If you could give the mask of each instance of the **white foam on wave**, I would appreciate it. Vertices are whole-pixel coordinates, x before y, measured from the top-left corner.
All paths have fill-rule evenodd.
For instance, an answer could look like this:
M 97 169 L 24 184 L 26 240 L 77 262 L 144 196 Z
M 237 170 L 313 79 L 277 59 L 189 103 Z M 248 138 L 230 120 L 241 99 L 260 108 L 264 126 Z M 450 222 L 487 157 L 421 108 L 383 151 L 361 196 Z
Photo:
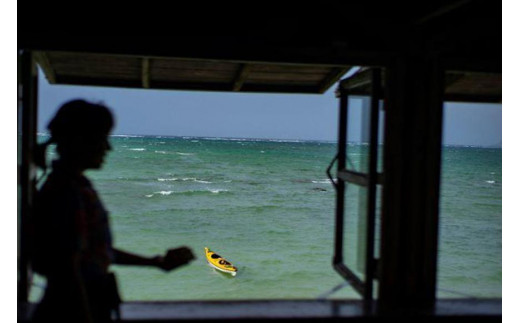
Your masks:
M 195 154 L 193 153 L 189 153 L 175 152 L 179 155 L 186 156 L 190 156 Z
M 496 182 L 492 180 L 487 180 L 486 183 L 493 184 Z
M 162 182 L 165 181 L 182 181 L 186 182 L 187 181 L 201 183 L 207 184 L 211 184 L 212 182 L 190 177 L 188 178 L 158 178 L 157 180 Z
M 223 189 L 210 189 L 209 191 L 214 194 L 217 194 L 221 192 L 226 192 L 229 190 Z
M 147 149 L 143 148 L 131 148 L 128 150 L 135 151 L 144 151 Z
M 191 181 L 201 183 L 211 183 L 213 182 L 201 180 L 196 178 L 192 178 L 190 177 L 188 178 L 183 178 L 180 180 L 185 181 Z
M 148 194 L 150 195 L 144 195 L 148 198 L 153 197 L 153 194 Z
M 165 151 L 155 151 L 155 153 L 164 154 L 168 153 Z
M 132 138 L 142 138 L 145 136 L 133 135 L 110 135 L 110 137 L 117 137 Z
M 284 143 L 299 143 L 303 141 L 298 140 L 282 139 L 270 139 L 267 141 L 271 142 Z
M 331 183 L 330 179 L 325 179 L 323 180 L 313 180 L 310 182 L 317 184 L 327 184 Z
M 177 178 L 158 178 L 157 180 L 162 182 L 163 181 L 176 181 L 179 179 Z
M 165 195 L 169 195 L 173 193 L 173 191 L 161 191 L 159 192 L 155 192 L 158 194 Z

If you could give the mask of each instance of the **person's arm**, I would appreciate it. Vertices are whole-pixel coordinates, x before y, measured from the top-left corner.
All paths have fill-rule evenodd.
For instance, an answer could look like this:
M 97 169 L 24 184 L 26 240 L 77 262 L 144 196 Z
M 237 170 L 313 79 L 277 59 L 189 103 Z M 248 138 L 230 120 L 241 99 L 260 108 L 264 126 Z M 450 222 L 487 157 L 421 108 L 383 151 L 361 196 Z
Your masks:
M 145 266 L 159 267 L 162 260 L 160 256 L 149 257 L 145 257 L 125 251 L 119 249 L 113 248 L 114 256 L 114 264 L 124 265 Z
M 114 256 L 114 264 L 124 265 L 147 266 L 156 267 L 168 271 L 186 264 L 195 258 L 194 257 L 190 249 L 186 247 L 180 247 L 175 249 L 170 249 L 164 257 L 159 255 L 152 257 L 145 257 L 115 248 L 113 248 Z

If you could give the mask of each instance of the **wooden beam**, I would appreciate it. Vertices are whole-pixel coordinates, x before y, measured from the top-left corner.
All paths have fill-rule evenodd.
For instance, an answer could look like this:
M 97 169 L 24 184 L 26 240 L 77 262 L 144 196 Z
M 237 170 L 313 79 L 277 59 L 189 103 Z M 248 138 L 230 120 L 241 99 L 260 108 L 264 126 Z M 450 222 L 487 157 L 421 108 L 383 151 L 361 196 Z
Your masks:
M 446 14 L 467 4 L 471 2 L 471 0 L 462 0 L 457 2 L 446 5 L 425 16 L 419 19 L 414 23 L 418 24 L 423 24 L 431 20 Z
M 240 91 L 241 88 L 249 74 L 251 69 L 251 65 L 249 64 L 241 64 L 239 68 L 236 76 L 233 82 L 233 85 L 232 90 L 235 91 Z
M 372 76 L 370 67 L 366 69 L 362 70 L 343 80 L 340 85 L 343 89 L 351 91 L 353 89 L 354 89 L 367 85 L 371 84 L 372 80 Z
M 41 68 L 43 71 L 47 79 L 50 84 L 55 84 L 56 82 L 56 74 L 54 69 L 52 65 L 46 52 L 35 52 L 34 51 L 33 56 L 36 62 Z
M 318 86 L 319 90 L 318 90 L 320 93 L 324 93 L 326 91 L 335 83 L 347 72 L 353 67 L 349 66 L 346 66 L 348 67 L 343 67 L 333 68 L 331 72 L 327 76 Z
M 443 99 L 446 102 L 456 102 L 479 103 L 502 103 L 502 96 L 497 94 L 498 95 L 485 95 L 471 94 L 467 94 L 445 93 Z
M 455 73 L 445 72 L 445 78 L 444 85 L 445 89 L 464 77 L 464 73 Z
M 502 103 L 502 97 L 501 93 L 493 94 L 463 93 L 457 93 L 449 92 L 448 88 L 455 83 L 465 77 L 467 73 L 449 71 L 444 74 L 444 92 L 442 98 L 444 102 L 457 102 L 480 103 Z M 370 90 L 367 86 L 372 82 L 369 73 L 370 69 L 366 69 L 366 70 L 359 72 L 344 80 L 341 83 L 342 88 L 347 89 L 351 97 L 356 96 L 366 96 L 370 95 Z M 381 93 L 380 99 L 384 98 L 383 93 Z
M 145 88 L 150 88 L 150 59 L 145 57 L 145 58 L 142 59 L 142 87 Z
M 164 46 L 163 41 L 124 38 L 117 42 L 113 42 L 112 38 L 107 39 L 106 35 L 99 34 L 98 40 L 94 41 L 88 37 L 79 36 L 72 42 L 69 36 L 58 32 L 48 32 L 44 36 L 30 32 L 20 36 L 18 48 L 28 48 L 36 50 L 73 52 L 96 53 L 137 56 L 156 57 L 162 58 L 167 57 L 183 58 L 198 60 L 212 60 L 245 63 L 270 63 L 294 65 L 334 66 L 349 65 L 367 66 L 384 65 L 388 60 L 385 56 L 392 53 L 396 53 L 395 49 L 389 48 L 385 45 L 378 44 L 379 48 L 372 49 L 361 40 L 362 44 L 353 44 L 332 52 L 330 47 L 310 46 L 306 43 L 297 45 L 285 46 L 272 45 L 268 46 L 264 43 L 253 43 L 246 45 L 239 43 L 232 42 L 222 46 L 217 46 L 208 43 L 204 44 L 188 40 L 182 41 L 176 47 Z M 371 41 L 370 46 L 375 42 Z
M 90 78 L 74 76 L 61 76 L 58 80 L 57 84 L 77 85 L 98 86 L 132 88 L 142 88 L 142 82 L 138 79 L 129 80 L 125 79 L 117 79 Z M 230 92 L 230 87 L 228 82 L 182 82 L 156 81 L 151 84 L 150 89 L 181 90 L 212 91 Z M 241 92 L 253 92 L 288 93 L 319 94 L 315 86 L 301 85 L 290 85 L 254 84 L 244 84 L 241 89 Z

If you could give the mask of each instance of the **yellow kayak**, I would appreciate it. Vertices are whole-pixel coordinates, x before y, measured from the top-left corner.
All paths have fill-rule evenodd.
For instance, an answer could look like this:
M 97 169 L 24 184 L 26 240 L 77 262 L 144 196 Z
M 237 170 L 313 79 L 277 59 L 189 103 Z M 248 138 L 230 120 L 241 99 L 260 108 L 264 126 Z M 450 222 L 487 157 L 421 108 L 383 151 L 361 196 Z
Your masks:
M 214 268 L 225 273 L 232 274 L 230 275 L 235 276 L 237 272 L 237 268 L 230 263 L 219 255 L 205 247 L 205 254 L 209 265 Z

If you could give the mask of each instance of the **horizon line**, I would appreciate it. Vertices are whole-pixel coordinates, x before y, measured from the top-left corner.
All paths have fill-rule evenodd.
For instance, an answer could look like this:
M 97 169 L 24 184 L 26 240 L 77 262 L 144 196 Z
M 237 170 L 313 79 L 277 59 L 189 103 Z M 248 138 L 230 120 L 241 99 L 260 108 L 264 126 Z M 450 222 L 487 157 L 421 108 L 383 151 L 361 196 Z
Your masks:
M 185 139 L 190 138 L 198 139 L 213 138 L 236 140 L 253 140 L 260 141 L 264 140 L 271 141 L 276 140 L 276 141 L 299 142 L 321 142 L 337 144 L 337 140 L 323 139 L 305 139 L 283 138 L 254 137 L 236 137 L 214 136 L 188 135 L 170 135 L 148 134 L 111 134 L 110 137 L 156 137 L 177 138 L 181 138 Z M 477 148 L 498 149 L 502 149 L 502 145 L 483 145 L 465 144 L 447 143 L 443 143 L 442 146 L 445 147 L 456 147 Z M 368 143 L 357 141 L 348 141 L 347 143 L 361 144 L 368 145 Z M 50 134 L 46 132 L 37 132 L 37 135 L 44 135 L 48 136 Z M 378 143 L 378 145 L 383 145 L 383 143 Z

